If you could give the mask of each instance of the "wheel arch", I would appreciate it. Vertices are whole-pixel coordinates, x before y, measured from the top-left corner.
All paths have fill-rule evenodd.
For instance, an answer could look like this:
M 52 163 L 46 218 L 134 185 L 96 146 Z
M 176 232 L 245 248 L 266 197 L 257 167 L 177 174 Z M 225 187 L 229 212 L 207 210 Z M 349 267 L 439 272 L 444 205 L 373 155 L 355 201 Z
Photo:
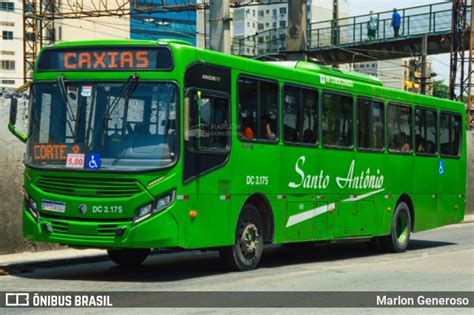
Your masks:
M 259 193 L 254 193 L 246 199 L 242 207 L 248 204 L 251 204 L 256 207 L 260 214 L 264 225 L 264 243 L 272 243 L 274 238 L 274 218 L 273 211 L 271 205 L 269 201 L 263 194 Z
M 411 218 L 411 229 L 412 233 L 414 231 L 415 223 L 415 210 L 413 202 L 410 196 L 406 193 L 402 193 L 398 199 L 396 204 L 397 206 L 400 202 L 404 202 L 408 205 Z

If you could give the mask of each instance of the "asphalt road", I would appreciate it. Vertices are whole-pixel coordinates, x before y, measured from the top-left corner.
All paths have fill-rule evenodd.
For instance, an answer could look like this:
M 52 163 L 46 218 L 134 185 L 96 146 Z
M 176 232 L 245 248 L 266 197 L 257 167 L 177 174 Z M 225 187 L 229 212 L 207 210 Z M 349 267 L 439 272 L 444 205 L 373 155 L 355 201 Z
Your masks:
M 11 275 L 0 277 L 0 290 L 13 291 L 25 290 L 32 291 L 174 291 L 353 291 L 474 291 L 474 223 L 465 223 L 446 227 L 413 235 L 409 250 L 405 253 L 397 254 L 375 254 L 369 251 L 363 243 L 352 243 L 318 247 L 309 252 L 279 246 L 266 249 L 259 269 L 248 272 L 229 272 L 221 265 L 217 254 L 213 252 L 190 252 L 167 254 L 157 254 L 150 256 L 142 266 L 132 269 L 124 269 L 114 265 L 103 256 L 93 258 L 58 261 L 9 267 Z

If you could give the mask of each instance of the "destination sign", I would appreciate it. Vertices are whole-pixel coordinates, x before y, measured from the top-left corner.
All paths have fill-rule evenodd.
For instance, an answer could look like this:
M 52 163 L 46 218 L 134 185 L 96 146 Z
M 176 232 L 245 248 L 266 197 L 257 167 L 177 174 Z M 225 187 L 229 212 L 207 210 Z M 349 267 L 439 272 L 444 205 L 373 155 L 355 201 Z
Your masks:
M 168 70 L 172 68 L 172 59 L 170 49 L 162 47 L 133 47 L 129 48 L 121 47 L 79 47 L 81 48 L 55 49 L 45 50 L 41 55 L 38 64 L 38 71 L 107 71 L 130 70 Z

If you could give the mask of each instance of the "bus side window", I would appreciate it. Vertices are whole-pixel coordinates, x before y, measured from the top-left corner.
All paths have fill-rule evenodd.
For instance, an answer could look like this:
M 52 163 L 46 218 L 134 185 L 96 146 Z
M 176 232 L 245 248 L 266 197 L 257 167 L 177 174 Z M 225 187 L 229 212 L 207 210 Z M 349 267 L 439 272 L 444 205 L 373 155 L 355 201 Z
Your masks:
M 284 86 L 284 98 L 283 111 L 284 115 L 283 120 L 283 129 L 284 141 L 290 143 L 301 143 L 315 145 L 317 144 L 318 136 L 317 130 L 318 122 L 318 111 L 317 92 L 314 90 L 289 86 Z
M 353 146 L 353 100 L 352 96 L 331 93 L 325 92 L 323 95 L 322 118 L 322 131 L 323 145 L 327 147 L 350 148 Z
M 358 99 L 357 116 L 357 123 L 358 147 L 365 150 L 375 150 L 380 151 L 384 149 L 384 106 L 382 102 L 365 99 Z
M 454 157 L 458 157 L 460 152 L 461 136 L 461 132 L 462 124 L 460 115 L 443 112 L 441 112 L 440 117 L 440 133 L 439 138 L 441 155 L 445 156 Z
M 238 130 L 239 138 L 245 140 L 253 140 L 278 141 L 278 87 L 277 83 L 254 79 L 241 76 L 238 82 L 238 100 L 239 104 L 238 111 L 239 125 Z
M 283 122 L 283 136 L 285 142 L 295 143 L 300 141 L 300 136 L 301 122 L 300 89 L 290 86 L 286 86 L 284 87 Z
M 229 148 L 230 131 L 229 124 L 229 103 L 227 98 L 218 96 L 201 93 L 194 91 L 189 97 L 189 115 L 186 128 L 187 135 L 185 135 L 186 144 L 188 149 L 204 151 L 227 151 Z
M 415 112 L 415 149 L 417 153 L 428 155 L 435 155 L 437 152 L 437 139 L 436 141 L 437 128 L 436 123 L 437 119 L 436 111 L 427 109 L 417 108 Z
M 303 109 L 302 112 L 303 116 L 302 123 L 302 142 L 306 144 L 311 144 L 315 145 L 318 144 L 318 98 L 317 91 L 306 89 L 302 89 L 302 99 L 303 101 L 302 105 Z
M 407 106 L 392 104 L 388 104 L 388 117 L 387 122 L 389 151 L 393 152 L 410 153 L 413 151 L 412 134 L 412 108 Z

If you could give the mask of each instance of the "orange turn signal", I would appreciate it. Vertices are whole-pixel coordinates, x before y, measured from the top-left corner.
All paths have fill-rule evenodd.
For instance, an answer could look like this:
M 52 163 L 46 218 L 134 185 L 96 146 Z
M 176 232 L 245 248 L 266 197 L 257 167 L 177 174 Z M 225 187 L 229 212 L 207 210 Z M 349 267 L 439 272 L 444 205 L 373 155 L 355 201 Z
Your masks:
M 189 214 L 190 218 L 195 218 L 197 215 L 197 211 L 194 210 L 190 210 Z

